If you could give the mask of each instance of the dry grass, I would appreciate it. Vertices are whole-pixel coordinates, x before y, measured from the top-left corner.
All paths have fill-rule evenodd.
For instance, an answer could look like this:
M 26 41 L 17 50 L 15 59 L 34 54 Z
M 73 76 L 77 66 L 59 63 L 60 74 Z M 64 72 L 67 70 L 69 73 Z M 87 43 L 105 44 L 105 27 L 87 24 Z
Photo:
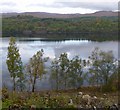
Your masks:
M 47 91 L 37 91 L 33 93 L 31 92 L 12 92 L 4 90 L 3 90 L 4 92 L 2 98 L 2 104 L 3 108 L 11 108 L 11 110 L 12 110 L 16 107 L 19 107 L 20 109 L 21 110 L 24 108 L 31 108 L 31 106 L 37 108 L 83 108 L 90 108 L 96 106 L 98 108 L 102 107 L 106 107 L 108 108 L 116 104 L 118 107 L 118 92 L 106 92 L 108 93 L 99 92 L 99 90 L 95 88 L 89 87 L 81 87 L 83 88 L 75 89 L 63 90 L 55 91 L 57 90 Z M 87 105 L 87 101 L 86 103 L 82 98 L 78 96 L 78 92 L 82 92 L 84 96 L 86 94 L 87 94 L 91 97 L 91 101 L 89 105 Z M 98 97 L 96 98 L 98 99 L 93 99 L 94 96 Z M 71 105 L 70 101 L 71 99 L 73 103 Z

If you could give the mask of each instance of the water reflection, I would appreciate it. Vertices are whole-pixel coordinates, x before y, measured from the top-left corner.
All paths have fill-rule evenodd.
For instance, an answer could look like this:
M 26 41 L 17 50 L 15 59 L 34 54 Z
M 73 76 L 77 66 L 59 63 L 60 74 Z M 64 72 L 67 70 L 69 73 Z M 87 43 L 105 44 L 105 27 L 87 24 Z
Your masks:
M 87 59 L 88 57 L 94 49 L 95 47 L 99 47 L 101 50 L 106 51 L 112 50 L 116 59 L 118 56 L 118 42 L 116 41 L 97 42 L 95 42 L 87 40 L 74 40 L 56 41 L 49 41 L 51 42 L 44 40 L 44 41 L 38 38 L 27 39 L 17 38 L 17 44 L 19 48 L 23 63 L 26 64 L 30 57 L 32 57 L 35 53 L 41 49 L 44 49 L 44 56 L 46 57 L 50 57 L 50 61 L 51 60 L 56 57 L 59 57 L 60 54 L 67 51 L 69 59 L 70 58 L 72 58 L 77 55 L 84 59 Z M 0 54 L 0 60 L 1 58 L 2 64 L 2 73 L 3 83 L 7 81 L 7 85 L 10 87 L 11 87 L 11 83 L 9 75 L 8 75 L 9 73 L 7 69 L 6 61 L 7 55 L 7 48 L 9 43 L 9 39 L 8 38 L 4 38 L 1 40 L 0 38 L 0 53 L 2 52 L 2 54 Z M 39 86 L 43 89 L 49 88 L 48 86 L 49 84 L 48 79 L 45 79 L 44 81 L 43 79 Z

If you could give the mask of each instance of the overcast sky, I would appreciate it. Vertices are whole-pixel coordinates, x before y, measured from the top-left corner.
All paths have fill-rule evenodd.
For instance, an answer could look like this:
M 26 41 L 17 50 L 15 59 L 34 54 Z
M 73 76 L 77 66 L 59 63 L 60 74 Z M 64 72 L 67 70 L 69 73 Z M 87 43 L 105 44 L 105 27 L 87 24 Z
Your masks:
M 0 0 L 0 4 L 1 12 L 6 12 L 4 13 L 9 12 L 41 12 L 58 13 L 64 13 L 62 14 L 69 13 L 82 13 L 80 14 L 86 13 L 90 13 L 98 11 L 114 11 L 118 10 L 118 1 L 120 0 Z

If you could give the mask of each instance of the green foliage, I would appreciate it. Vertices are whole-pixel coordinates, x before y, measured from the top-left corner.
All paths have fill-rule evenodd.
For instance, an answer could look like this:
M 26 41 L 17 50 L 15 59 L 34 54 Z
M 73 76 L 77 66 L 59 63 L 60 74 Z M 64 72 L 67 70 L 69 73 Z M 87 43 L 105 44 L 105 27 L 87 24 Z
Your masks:
M 119 62 L 114 57 L 112 51 L 105 52 L 100 50 L 98 49 L 100 48 L 95 48 L 95 49 L 92 53 L 87 62 L 87 60 L 83 60 L 81 59 L 77 56 L 72 59 L 69 59 L 67 53 L 63 53 L 59 56 L 58 60 L 56 57 L 52 63 L 51 68 L 49 68 L 51 71 L 50 78 L 51 84 L 56 90 L 63 89 L 74 88 L 78 88 L 82 86 L 84 81 L 88 81 L 90 85 L 97 86 L 101 87 L 103 91 L 117 91 L 117 90 L 119 87 L 117 85 L 119 82 L 117 78 L 119 70 L 119 65 L 116 63 Z M 47 62 L 48 58 L 46 58 L 43 56 L 44 52 L 43 49 L 42 49 L 35 54 L 33 56 L 25 67 L 26 71 L 26 74 L 23 74 L 23 67 L 21 59 L 19 52 L 19 50 L 17 47 L 16 43 L 15 38 L 11 38 L 9 43 L 8 50 L 8 54 L 6 62 L 8 67 L 9 72 L 13 82 L 13 89 L 14 91 L 17 89 L 21 91 L 25 90 L 25 85 L 29 83 L 29 87 L 26 88 L 30 90 L 33 92 L 34 92 L 37 81 L 42 79 L 44 74 L 47 72 L 45 68 L 45 62 Z M 86 71 L 83 70 L 87 70 L 87 74 Z
M 34 92 L 36 81 L 39 77 L 41 79 L 43 75 L 44 73 L 45 75 L 45 71 L 44 62 L 48 61 L 45 59 L 47 58 L 43 58 L 43 53 L 44 55 L 43 49 L 42 49 L 39 51 L 34 55 L 33 55 L 32 59 L 31 57 L 27 65 L 26 66 L 26 70 L 28 74 L 29 78 L 30 83 L 31 81 L 32 87 L 32 92 Z
M 45 68 L 45 63 L 48 59 L 49 58 L 44 58 L 44 52 L 42 49 L 35 54 L 33 56 L 29 61 L 27 65 L 26 66 L 26 71 L 28 75 L 26 79 L 32 84 L 32 92 L 15 92 L 16 88 L 19 90 L 23 91 L 26 83 L 24 74 L 23 73 L 23 67 L 20 55 L 16 43 L 15 38 L 11 38 L 9 43 L 7 60 L 6 61 L 10 75 L 13 80 L 14 85 L 13 86 L 13 90 L 15 91 L 9 92 L 9 91 L 5 85 L 2 89 L 2 105 L 3 109 L 7 109 L 14 110 L 15 108 L 20 110 L 27 109 L 31 109 L 32 104 L 35 108 L 50 108 L 48 109 L 57 108 L 75 108 L 79 107 L 83 108 L 87 108 L 87 106 L 91 106 L 89 107 L 95 106 L 99 108 L 106 107 L 106 109 L 114 104 L 118 102 L 118 96 L 112 94 L 108 95 L 103 95 L 100 99 L 100 96 L 94 99 L 92 96 L 94 96 L 96 91 L 100 94 L 99 90 L 102 89 L 102 92 L 114 92 L 118 91 L 119 87 L 119 82 L 120 64 L 119 66 L 120 61 L 115 59 L 112 52 L 111 51 L 105 52 L 98 49 L 100 48 L 95 48 L 95 49 L 90 56 L 88 61 L 84 60 L 81 59 L 77 56 L 70 60 L 68 57 L 67 53 L 62 53 L 57 60 L 56 58 L 55 58 L 51 66 L 51 74 L 50 78 L 55 81 L 56 87 L 57 92 L 53 91 L 51 93 L 37 92 L 33 93 L 35 89 L 35 85 L 37 81 L 37 79 L 42 79 L 44 74 L 46 73 Z M 82 90 L 84 94 L 85 94 L 85 91 L 90 93 L 91 91 L 91 100 L 90 104 L 92 104 L 86 106 L 86 102 L 82 97 L 78 95 L 78 91 Z M 89 83 L 94 85 L 92 87 L 81 87 L 82 86 L 84 80 L 85 81 L 86 80 L 84 76 L 85 72 L 83 67 L 89 67 L 87 75 L 88 75 Z M 70 90 L 64 90 L 64 92 L 57 90 L 60 89 L 67 89 L 69 88 L 73 88 Z M 80 86 L 81 90 L 78 90 Z M 97 85 L 99 87 L 96 87 L 96 83 Z M 72 99 L 72 103 L 70 103 L 71 101 Z
M 83 75 L 82 77 L 83 73 L 83 69 L 85 65 L 85 64 L 84 60 L 80 59 L 77 55 L 76 57 L 71 60 L 70 59 L 69 70 L 69 76 L 68 74 L 69 78 L 68 80 L 69 84 L 69 87 L 76 88 L 76 87 L 80 87 L 83 83 Z
M 12 100 L 11 100 L 6 99 L 4 103 L 2 104 L 2 108 L 9 108 L 9 105 L 10 107 L 13 103 L 12 104 Z
M 84 68 L 86 64 L 85 60 L 82 60 L 77 56 L 70 60 L 68 58 L 66 53 L 63 53 L 63 55 L 62 53 L 58 59 L 54 59 L 54 61 L 52 63 L 51 69 L 51 73 L 50 80 L 52 80 L 52 82 L 50 82 L 54 85 L 52 86 L 55 86 L 56 90 L 64 88 L 64 89 L 69 88 L 75 88 L 80 87 L 83 83 L 83 68 Z M 55 81 L 55 85 L 54 83 Z
M 55 80 L 55 84 L 56 88 L 55 86 L 56 90 L 58 90 L 60 85 L 59 82 L 60 82 L 59 79 L 59 71 L 60 73 L 59 65 L 59 61 L 55 58 L 53 62 L 52 60 L 51 72 L 50 79 L 52 84 Z M 53 82 L 51 81 L 54 80 Z
M 52 67 L 51 72 L 50 80 L 53 79 L 55 81 L 56 85 L 55 85 L 57 90 L 60 89 L 64 89 L 62 88 L 66 89 L 68 85 L 67 82 L 68 84 L 67 78 L 68 80 L 68 73 L 69 65 L 69 61 L 68 57 L 66 53 L 63 53 L 63 55 L 62 53 L 58 59 L 54 59 L 54 61 L 52 63 L 51 69 Z
M 111 74 L 108 80 L 108 83 L 102 87 L 102 91 L 105 92 L 109 92 L 110 91 L 115 92 L 119 90 L 119 78 L 120 77 L 119 74 L 120 76 L 119 71 L 118 67 L 119 69 L 119 65 L 116 70 L 113 74 Z
M 82 38 L 87 39 L 91 39 L 95 40 L 100 39 L 98 40 L 105 39 L 103 40 L 108 39 L 114 40 L 113 39 L 117 40 L 119 38 L 117 37 L 116 37 L 118 33 L 118 17 L 86 17 L 74 18 L 64 19 L 46 18 L 41 18 L 43 19 L 33 17 L 31 16 L 19 16 L 21 17 L 17 17 L 3 18 L 3 25 L 2 29 L 3 33 L 3 37 L 4 35 L 5 37 L 10 35 L 17 36 L 37 36 L 41 34 L 48 34 L 55 33 L 62 34 L 60 33 L 67 34 L 71 35 L 72 33 L 75 34 L 88 34 L 84 37 L 86 38 L 83 37 Z M 91 34 L 93 33 L 98 35 L 102 34 L 102 38 L 100 37 L 94 36 L 96 37 L 95 39 L 93 35 L 88 37 L 89 32 Z M 78 38 L 81 38 L 81 37 L 82 36 L 78 36 Z M 109 36 L 112 34 L 112 35 L 110 38 Z M 106 38 L 104 37 L 103 39 L 103 36 L 106 36 Z M 113 36 L 115 37 L 112 37 Z
M 58 60 L 59 62 L 60 76 L 60 83 L 64 85 L 61 85 L 66 89 L 68 84 L 67 83 L 68 76 L 69 64 L 69 60 L 67 54 L 68 53 L 65 53 L 61 54 Z
M 33 105 L 35 109 L 42 109 L 46 108 L 51 109 L 58 109 L 62 108 L 66 109 L 71 108 L 78 108 L 79 106 L 79 109 L 87 108 L 92 109 L 93 106 L 96 106 L 98 108 L 102 108 L 112 106 L 113 104 L 117 104 L 118 96 L 112 93 L 107 93 L 106 95 L 99 93 L 95 93 L 95 91 L 94 90 L 90 91 L 89 89 L 89 95 L 90 95 L 92 99 L 91 100 L 90 106 L 88 107 L 85 102 L 86 102 L 81 96 L 77 96 L 78 91 L 75 90 L 77 89 L 72 89 L 74 90 L 62 91 L 63 92 L 57 91 L 59 92 L 51 91 L 49 94 L 49 95 L 45 92 L 37 92 L 33 93 L 23 92 L 9 92 L 9 97 L 2 102 L 3 107 L 3 110 L 6 109 L 14 110 L 16 108 L 17 110 L 32 109 L 32 107 Z M 83 88 L 85 90 L 84 93 L 84 94 L 88 93 L 87 89 Z M 92 97 L 96 94 L 97 99 L 95 99 Z M 72 103 L 70 103 L 70 100 L 72 100 Z M 81 91 L 80 89 L 79 91 Z
M 15 38 L 11 37 L 10 40 L 8 48 L 8 53 L 6 63 L 7 63 L 8 69 L 10 73 L 10 75 L 13 81 L 13 90 L 16 90 L 17 81 L 18 83 L 19 81 L 18 85 L 21 89 L 22 85 L 25 85 L 21 82 L 24 80 L 23 69 L 23 67 L 21 59 L 19 52 L 19 48 L 18 50 L 16 43 Z
M 106 84 L 107 86 L 111 75 L 115 73 L 117 68 L 116 67 L 115 61 L 116 63 L 116 61 L 114 57 L 112 52 L 111 51 L 107 52 L 105 52 L 98 49 L 100 48 L 95 48 L 95 49 L 92 53 L 92 54 L 89 58 L 91 63 L 90 67 L 89 72 L 88 74 L 90 75 L 89 82 L 93 85 L 98 85 L 96 86 L 104 85 L 106 88 Z

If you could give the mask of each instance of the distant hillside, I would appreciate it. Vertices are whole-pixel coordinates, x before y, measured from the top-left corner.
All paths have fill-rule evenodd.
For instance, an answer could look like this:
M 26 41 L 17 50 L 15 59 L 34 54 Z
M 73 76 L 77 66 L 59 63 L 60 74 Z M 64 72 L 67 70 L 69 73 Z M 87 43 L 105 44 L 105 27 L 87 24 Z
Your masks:
M 110 12 L 108 13 L 109 16 L 105 16 L 103 15 L 108 15 L 104 13 L 106 12 L 96 12 L 96 13 L 84 16 L 79 17 L 79 15 L 80 14 L 76 14 L 78 17 L 72 16 L 74 15 L 69 15 L 69 19 L 63 17 L 68 17 L 68 15 L 64 15 L 60 17 L 62 18 L 46 18 L 44 17 L 59 17 L 61 15 L 59 14 L 55 15 L 56 14 L 35 13 L 24 13 L 24 15 L 18 15 L 14 13 L 14 16 L 9 18 L 3 17 L 2 22 L 2 35 L 3 37 L 12 36 L 21 37 L 19 36 L 34 37 L 43 37 L 44 34 L 44 38 L 50 38 L 51 40 L 51 37 L 55 39 L 58 38 L 66 39 L 70 38 L 70 35 L 72 35 L 71 38 L 74 39 L 75 37 L 72 36 L 76 36 L 76 38 L 81 38 L 81 36 L 85 35 L 86 36 L 82 39 L 91 39 L 95 40 L 100 39 L 98 40 L 110 39 L 114 40 L 118 39 L 117 34 L 118 36 L 118 17 L 113 14 L 110 17 Z M 62 33 L 62 36 L 58 37 L 56 35 L 57 34 L 61 35 Z M 35 16 L 35 15 L 40 16 L 44 18 L 36 17 Z M 102 35 L 102 37 L 95 37 L 99 35 Z M 89 37 L 88 37 L 88 34 L 93 36 Z M 53 34 L 55 34 L 55 38 L 53 35 Z M 35 14 L 32 17 L 31 15 Z M 50 35 L 51 35 L 52 33 L 52 36 L 47 36 Z M 106 39 L 105 37 L 106 34 Z M 56 15 L 60 15 L 58 16 Z M 104 34 L 104 38 L 103 36 Z M 95 15 L 97 16 L 94 16 Z M 95 35 L 96 34 L 98 35 Z M 67 36 L 64 36 L 65 35 Z
M 5 17 L 9 17 L 21 15 L 29 15 L 34 17 L 43 18 L 71 18 L 84 17 L 93 16 L 97 17 L 108 16 L 118 16 L 118 12 L 106 11 L 101 11 L 97 12 L 88 14 L 61 14 L 53 13 L 39 12 L 32 12 L 18 13 L 2 13 L 2 17 L 4 18 Z

